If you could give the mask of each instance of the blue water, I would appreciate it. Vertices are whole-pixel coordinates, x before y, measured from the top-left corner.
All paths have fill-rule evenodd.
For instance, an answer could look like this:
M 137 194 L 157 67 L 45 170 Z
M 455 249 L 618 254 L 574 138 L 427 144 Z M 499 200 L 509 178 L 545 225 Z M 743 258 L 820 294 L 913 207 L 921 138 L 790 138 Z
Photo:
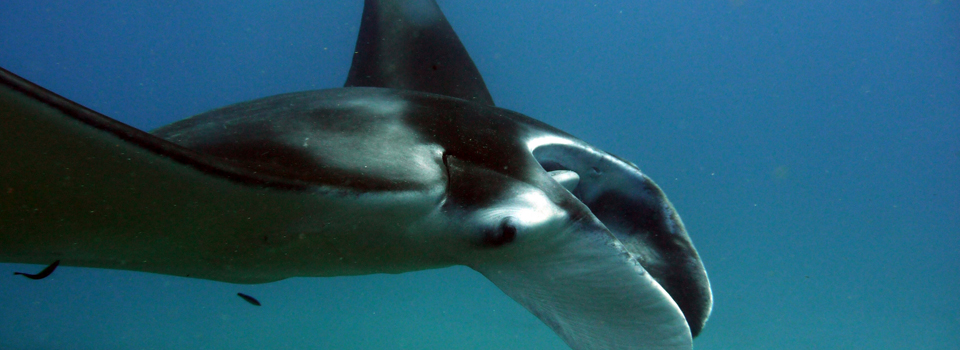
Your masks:
M 715 297 L 714 313 L 695 345 L 697 349 L 960 349 L 960 4 L 957 0 L 891 1 L 599 1 L 447 1 L 440 4 L 477 64 L 497 104 L 542 120 L 636 163 L 660 184 L 680 212 L 709 272 Z M 462 267 L 395 275 L 290 280 L 264 285 L 244 286 L 129 272 L 62 267 L 45 280 L 32 283 L 10 272 L 41 269 L 36 265 L 0 264 L 0 349 L 565 349 L 565 345 L 545 326 L 474 271 Z M 362 7 L 361 1 L 180 1 L 176 2 L 4 0 L 0 5 L 0 66 L 78 102 L 138 128 L 150 129 L 217 107 L 272 94 L 341 86 L 347 75 Z M 235 296 L 239 290 L 258 297 L 265 305 L 255 309 Z

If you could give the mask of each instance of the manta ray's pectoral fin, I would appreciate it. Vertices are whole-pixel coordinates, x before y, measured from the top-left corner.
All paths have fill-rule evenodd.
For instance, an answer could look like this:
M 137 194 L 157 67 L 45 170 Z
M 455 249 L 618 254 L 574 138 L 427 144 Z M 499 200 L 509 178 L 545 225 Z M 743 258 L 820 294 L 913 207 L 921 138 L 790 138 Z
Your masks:
M 568 345 L 577 350 L 594 349 L 692 349 L 691 333 L 683 314 L 670 296 L 619 242 L 598 226 L 585 223 L 580 230 L 560 234 L 547 244 L 529 248 L 516 255 L 527 257 L 505 263 L 492 263 L 473 266 L 502 290 L 525 307 L 561 336 Z
M 449 96 L 486 104 L 493 105 L 493 100 L 477 68 L 438 6 L 434 0 L 412 0 L 404 1 L 366 0 L 352 64 L 344 87 L 379 87 L 412 90 Z
M 285 278 L 281 276 L 242 274 L 238 260 L 251 255 L 241 249 L 269 232 L 281 210 L 258 223 L 248 204 L 283 195 L 291 198 L 308 185 L 295 179 L 282 179 L 251 172 L 227 162 L 189 150 L 111 119 L 48 91 L 0 68 L 0 185 L 0 262 L 43 263 L 58 260 L 62 265 L 133 270 L 238 282 L 262 282 Z M 54 271 L 52 265 L 36 277 Z

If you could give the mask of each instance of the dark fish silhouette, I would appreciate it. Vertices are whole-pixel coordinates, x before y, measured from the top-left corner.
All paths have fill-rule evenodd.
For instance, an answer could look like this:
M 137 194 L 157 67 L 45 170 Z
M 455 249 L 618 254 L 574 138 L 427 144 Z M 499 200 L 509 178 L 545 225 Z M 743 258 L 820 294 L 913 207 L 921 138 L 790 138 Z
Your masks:
M 237 295 L 249 303 L 256 306 L 261 306 L 261 304 L 258 300 L 251 296 L 241 293 L 237 293 Z
M 50 275 L 56 268 L 59 264 L 61 260 L 57 260 L 45 268 L 40 272 L 36 274 L 31 274 L 20 272 L 14 272 L 14 275 L 21 275 L 28 278 L 36 280 L 42 279 Z

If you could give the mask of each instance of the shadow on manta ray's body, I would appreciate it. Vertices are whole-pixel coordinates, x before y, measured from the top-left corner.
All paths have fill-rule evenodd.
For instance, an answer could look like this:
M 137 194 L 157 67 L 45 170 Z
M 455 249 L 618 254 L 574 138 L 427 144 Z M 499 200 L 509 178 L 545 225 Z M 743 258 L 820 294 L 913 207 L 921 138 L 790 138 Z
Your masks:
M 536 120 L 495 106 L 478 71 L 434 0 L 367 0 L 352 65 L 344 88 L 283 94 L 221 108 L 145 133 L 76 104 L 0 68 L 0 160 L 9 165 L 0 169 L 0 184 L 7 188 L 0 213 L 0 262 L 35 263 L 131 270 L 239 283 L 263 283 L 292 277 L 395 273 L 461 264 L 474 268 L 543 321 L 574 349 L 689 349 L 710 313 L 712 298 L 707 275 L 677 213 L 657 185 L 632 164 Z

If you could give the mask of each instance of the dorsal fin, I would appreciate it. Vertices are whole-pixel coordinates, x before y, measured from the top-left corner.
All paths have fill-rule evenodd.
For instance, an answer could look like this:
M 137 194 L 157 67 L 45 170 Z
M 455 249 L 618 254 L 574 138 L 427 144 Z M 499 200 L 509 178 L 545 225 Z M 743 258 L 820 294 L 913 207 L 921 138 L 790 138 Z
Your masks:
M 478 70 L 464 47 L 434 0 L 366 0 L 360 29 L 351 68 L 344 87 L 378 87 L 404 89 L 440 94 L 492 105 L 493 101 Z

